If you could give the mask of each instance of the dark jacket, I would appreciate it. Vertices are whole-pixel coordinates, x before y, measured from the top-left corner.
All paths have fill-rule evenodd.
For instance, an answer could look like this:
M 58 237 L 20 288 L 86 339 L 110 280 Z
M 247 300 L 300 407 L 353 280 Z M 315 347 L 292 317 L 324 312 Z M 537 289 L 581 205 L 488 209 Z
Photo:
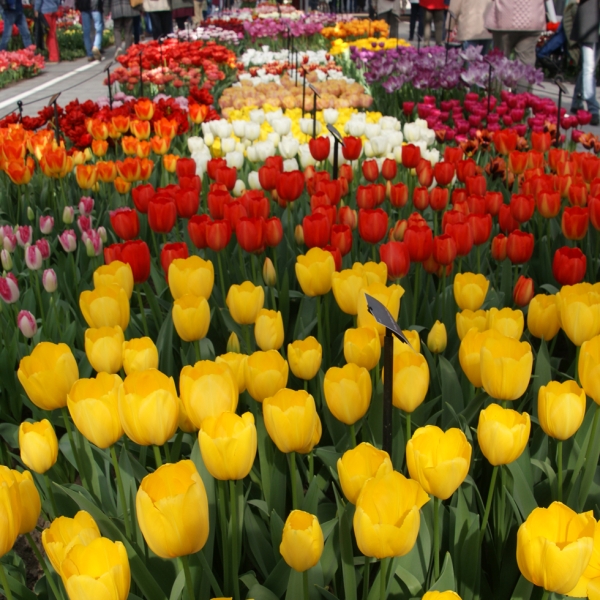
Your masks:
M 598 42 L 599 38 L 600 14 L 600 0 L 580 0 L 580 1 L 574 21 L 571 36 L 571 40 L 583 44 L 594 44 Z
M 75 9 L 82 12 L 103 12 L 103 4 L 102 0 L 75 0 Z
M 134 8 L 131 5 L 130 0 L 105 0 L 104 5 L 104 11 L 107 15 L 110 13 L 113 19 L 122 18 L 132 18 L 140 15 L 141 6 Z

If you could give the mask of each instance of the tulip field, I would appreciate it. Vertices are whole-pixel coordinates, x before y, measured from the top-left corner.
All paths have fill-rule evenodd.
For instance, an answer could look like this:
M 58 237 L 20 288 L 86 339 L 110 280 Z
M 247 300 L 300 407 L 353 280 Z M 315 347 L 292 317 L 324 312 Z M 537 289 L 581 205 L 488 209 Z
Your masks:
M 319 600 L 556 600 L 564 596 L 600 600 L 600 157 L 600 140 L 585 130 L 590 114 L 559 112 L 553 100 L 513 91 L 516 81 L 535 82 L 541 75 L 498 56 L 491 97 L 479 80 L 483 59 L 478 51 L 415 49 L 388 37 L 385 23 L 312 15 L 264 4 L 210 21 L 187 39 L 145 44 L 120 56 L 112 80 L 121 90 L 112 97 L 0 120 L 0 535 L 0 587 L 7 600 Z M 368 310 L 367 295 L 383 303 L 409 343 L 395 339 L 388 367 L 383 368 L 384 329 Z M 391 450 L 384 452 L 384 382 L 392 381 Z M 264 46 L 268 22 L 277 23 L 279 38 Z M 420 64 L 409 80 L 401 64 Z

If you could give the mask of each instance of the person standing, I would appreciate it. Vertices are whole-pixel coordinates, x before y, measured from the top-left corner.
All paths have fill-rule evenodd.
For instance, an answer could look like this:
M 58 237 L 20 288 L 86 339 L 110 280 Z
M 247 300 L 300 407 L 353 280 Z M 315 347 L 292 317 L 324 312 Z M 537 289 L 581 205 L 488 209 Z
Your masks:
M 116 53 L 125 51 L 133 44 L 133 18 L 140 15 L 139 3 L 136 7 L 132 6 L 131 0 L 107 0 L 106 10 L 111 13 L 114 24 L 114 32 Z
M 411 6 L 410 20 L 409 41 L 413 41 L 414 38 L 415 28 L 419 36 L 420 26 L 421 11 L 420 7 L 419 0 L 410 0 Z
M 60 4 L 59 0 L 35 0 L 34 9 L 36 18 L 40 12 L 46 19 L 48 26 L 47 44 L 49 57 L 48 62 L 60 62 L 60 54 L 57 37 L 57 25 L 59 5 Z
M 456 19 L 457 35 L 457 40 L 463 43 L 463 49 L 472 46 L 482 46 L 482 53 L 485 54 L 490 50 L 492 37 L 488 30 L 484 27 L 484 14 L 492 0 L 451 0 L 449 8 L 452 18 Z
M 170 0 L 143 0 L 143 6 L 144 12 L 149 16 L 151 23 L 153 39 L 157 40 L 172 33 L 173 29 L 172 24 L 172 16 Z
M 4 23 L 4 28 L 0 44 L 0 50 L 7 50 L 8 44 L 11 38 L 13 26 L 16 25 L 22 38 L 23 46 L 27 48 L 32 45 L 32 41 L 23 10 L 22 0 L 8 0 L 2 11 L 2 15 Z
M 443 45 L 445 12 L 446 6 L 444 0 L 420 0 L 421 14 L 421 18 L 424 24 L 424 43 L 428 45 L 431 38 L 431 26 L 433 21 L 435 32 L 435 41 L 436 45 Z
M 83 39 L 87 57 L 89 61 L 97 60 L 101 60 L 100 50 L 102 43 L 103 24 L 102 5 L 102 0 L 75 0 L 75 9 L 80 10 L 83 28 Z M 92 43 L 91 34 L 92 23 L 94 27 L 94 39 Z
M 185 25 L 186 21 L 194 16 L 194 11 L 193 0 L 172 0 L 172 5 L 173 11 L 172 15 L 177 25 L 179 31 L 185 30 Z
M 400 16 L 400 0 L 377 0 L 376 6 L 377 10 L 377 20 L 383 20 L 390 26 L 389 38 L 398 38 L 398 28 Z

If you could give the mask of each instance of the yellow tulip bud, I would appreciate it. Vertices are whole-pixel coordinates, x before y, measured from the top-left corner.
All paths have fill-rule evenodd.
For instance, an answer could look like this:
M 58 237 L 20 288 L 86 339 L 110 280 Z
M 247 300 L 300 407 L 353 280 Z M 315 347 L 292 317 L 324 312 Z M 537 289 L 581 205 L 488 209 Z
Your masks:
M 313 247 L 304 255 L 298 255 L 295 267 L 296 276 L 304 294 L 310 297 L 320 296 L 328 293 L 332 286 L 332 277 L 335 270 L 335 264 L 334 259 L 331 253 L 318 247 Z
M 15 470 L 10 470 L 18 486 L 21 509 L 21 522 L 19 532 L 21 534 L 29 533 L 35 529 L 41 512 L 41 499 L 30 472 L 26 470 L 19 472 Z M 0 466 L 0 469 L 6 469 L 6 467 Z
M 282 453 L 296 452 L 307 453 L 312 441 L 318 417 L 313 396 L 303 390 L 295 391 L 283 388 L 279 390 L 275 395 L 264 399 L 263 404 L 263 413 L 265 426 L 269 435 Z
M 303 572 L 315 566 L 320 561 L 324 546 L 324 539 L 321 527 L 316 516 L 300 510 L 293 510 L 288 516 L 283 529 L 282 540 L 279 550 L 286 563 L 296 571 Z
M 289 367 L 297 378 L 309 381 L 314 378 L 318 372 L 320 368 L 322 360 L 322 347 L 314 336 L 310 336 L 302 340 L 297 340 L 288 345 L 288 357 Z
M 115 260 L 109 264 L 100 266 L 94 271 L 93 278 L 95 288 L 116 284 L 123 288 L 129 300 L 132 295 L 134 283 L 133 273 L 130 264 Z
M 58 455 L 58 442 L 55 431 L 50 423 L 46 418 L 38 422 L 22 422 L 19 428 L 19 444 L 21 460 L 28 468 L 37 473 L 42 474 L 51 468 L 56 462 Z
M 461 310 L 467 309 L 472 311 L 476 311 L 483 305 L 489 286 L 489 282 L 483 274 L 465 273 L 459 273 L 455 276 L 453 288 L 455 301 Z
M 272 396 L 287 385 L 288 375 L 288 362 L 275 350 L 270 350 L 265 352 L 257 351 L 248 357 L 245 364 L 245 379 L 247 390 L 251 397 L 259 402 L 263 402 L 265 398 Z
M 538 417 L 540 426 L 546 434 L 556 439 L 563 441 L 574 435 L 582 424 L 586 409 L 586 394 L 574 381 L 570 380 L 562 383 L 555 381 L 551 381 L 545 386 L 541 386 L 538 393 Z
M 62 516 L 55 519 L 48 528 L 42 532 L 42 543 L 45 551 L 53 567 L 57 573 L 61 574 L 61 565 L 68 553 L 74 546 L 81 545 L 86 546 L 96 539 L 100 538 L 100 532 L 96 523 L 89 513 L 85 511 L 79 511 L 74 518 L 70 518 Z
M 428 364 L 423 355 L 409 351 L 401 353 L 394 358 L 394 366 L 393 405 L 397 408 L 401 409 L 407 412 L 412 412 L 421 405 L 424 400 L 428 390 L 430 379 L 430 374 Z
M 133 442 L 143 446 L 154 445 L 161 446 L 174 435 L 178 425 L 178 415 L 179 403 L 173 379 L 155 369 L 135 372 L 127 376 L 119 389 L 118 408 L 121 421 L 125 433 Z
M 323 385 L 324 393 L 328 408 L 336 419 L 348 425 L 352 425 L 366 414 L 370 404 L 372 392 L 371 378 L 367 369 L 352 363 L 350 363 L 341 368 L 332 367 L 326 372 Z
M 174 301 L 172 312 L 173 323 L 180 338 L 184 341 L 190 342 L 197 341 L 204 338 L 208 331 L 210 324 L 210 309 L 207 301 L 204 297 L 187 294 L 180 297 Z
M 118 408 L 118 395 L 120 386 L 123 382 L 119 376 L 106 373 L 99 373 L 95 379 L 79 379 L 73 386 L 67 398 L 68 408 L 75 425 L 85 438 L 98 447 L 105 449 L 117 442 L 123 436 L 123 428 L 120 420 Z
M 353 522 L 358 548 L 364 555 L 379 559 L 405 555 L 414 547 L 420 527 L 420 508 L 430 500 L 419 482 L 408 479 L 398 472 L 392 471 L 366 481 L 357 500 Z
M 521 338 L 524 327 L 524 318 L 522 310 L 513 310 L 507 307 L 500 310 L 496 308 L 491 308 L 488 314 L 488 324 L 490 329 L 493 329 L 505 336 L 517 340 Z
M 435 354 L 444 352 L 447 345 L 447 334 L 445 325 L 438 320 L 436 320 L 427 337 L 427 346 L 430 352 Z
M 243 325 L 253 324 L 256 320 L 258 314 L 264 304 L 264 289 L 260 286 L 254 286 L 252 282 L 247 281 L 239 285 L 232 285 L 229 289 L 226 300 L 226 303 L 232 317 L 236 323 Z
M 362 274 L 367 279 L 367 285 L 370 285 L 374 283 L 381 283 L 382 285 L 386 285 L 388 277 L 388 272 L 386 263 L 382 262 L 377 263 L 372 261 L 363 264 L 358 262 L 353 263 L 352 269 Z
M 304 245 L 304 236 L 303 229 L 302 225 L 298 224 L 295 228 L 294 231 L 294 238 L 297 245 L 300 246 Z
M 149 369 L 157 369 L 159 364 L 159 359 L 157 347 L 149 337 L 141 337 L 132 339 L 123 343 L 123 367 L 126 375 Z
M 600 296 L 590 284 L 580 284 L 575 286 L 563 286 L 556 296 L 557 305 L 559 310 L 561 326 L 569 338 L 577 347 L 600 333 Z
M 204 360 L 198 362 L 193 366 L 187 366 L 182 369 L 179 382 L 181 397 L 187 413 L 190 419 L 199 430 L 202 426 L 203 420 L 210 416 L 215 417 L 225 411 L 235 412 L 238 402 L 238 386 L 233 372 L 225 361 L 216 362 Z
M 378 332 L 380 338 L 380 342 L 383 346 L 383 338 L 385 334 L 385 328 L 377 322 L 368 310 L 366 298 L 366 293 L 380 301 L 388 310 L 396 322 L 400 309 L 400 301 L 405 291 L 399 284 L 393 284 L 389 286 L 376 282 L 365 287 L 359 297 L 358 304 L 358 314 L 357 323 L 359 327 L 366 326 L 375 327 Z
M 427 592 L 423 595 L 422 600 L 461 600 L 461 598 L 456 592 L 452 591 L 445 591 L 441 592 L 436 590 Z
M 167 559 L 197 553 L 205 545 L 209 531 L 209 521 L 208 502 L 205 487 L 192 460 L 183 460 L 174 464 L 165 464 L 142 480 L 136 496 L 136 510 L 139 527 L 149 547 L 157 556 Z
M 245 373 L 245 364 L 248 357 L 246 354 L 242 354 L 238 352 L 230 352 L 216 357 L 215 362 L 227 364 L 231 370 L 235 381 L 237 383 L 238 393 L 242 393 L 246 390 Z
M 345 358 L 348 363 L 353 363 L 368 370 L 373 369 L 379 362 L 381 354 L 381 346 L 377 330 L 371 327 L 362 327 L 354 329 L 346 329 L 344 336 L 344 354 Z
M 473 386 L 477 388 L 482 387 L 481 366 L 481 349 L 486 340 L 490 339 L 503 339 L 503 336 L 495 330 L 488 330 L 481 332 L 476 328 L 472 327 L 462 340 L 459 349 L 459 361 L 463 371 Z
M 520 342 L 512 338 L 505 337 L 498 339 L 488 338 L 481 347 L 480 361 L 481 377 L 483 387 L 490 396 L 498 400 L 516 400 L 524 394 L 530 381 L 533 363 L 533 357 L 530 344 L 526 342 Z
M 334 272 L 332 278 L 332 292 L 339 307 L 345 314 L 356 315 L 358 311 L 358 300 L 362 291 L 367 285 L 367 280 L 365 275 L 360 271 L 353 269 L 347 269 L 339 272 Z
M 592 398 L 598 404 L 600 404 L 600 336 L 596 336 L 590 340 L 582 344 L 579 356 L 578 369 L 579 379 L 586 394 Z
M 12 471 L 4 466 L 0 466 L 0 518 L 2 521 L 2 527 L 0 527 L 0 557 L 11 550 L 20 532 L 23 518 L 23 511 L 25 510 L 22 506 L 19 485 L 15 476 L 16 471 Z
M 343 492 L 348 501 L 355 504 L 362 489 L 366 481 L 374 477 L 380 477 L 393 471 L 393 467 L 389 456 L 387 452 L 378 449 L 368 443 L 363 442 L 354 448 L 345 452 L 337 462 L 337 469 L 340 483 Z
M 533 297 L 528 307 L 527 326 L 531 334 L 535 337 L 548 341 L 554 338 L 560 328 L 560 322 L 558 308 L 556 301 L 556 296 L 540 294 Z
M 91 291 L 84 291 L 80 294 L 79 303 L 81 311 L 89 327 L 94 328 L 120 326 L 124 332 L 128 327 L 130 316 L 130 306 L 126 291 L 119 284 L 113 284 L 106 286 L 101 286 Z
M 97 372 L 116 373 L 122 368 L 122 362 L 124 337 L 122 329 L 119 326 L 111 327 L 90 328 L 85 331 L 85 349 L 86 355 L 92 367 Z
M 406 446 L 406 457 L 410 477 L 418 481 L 426 492 L 442 500 L 449 498 L 463 482 L 469 471 L 472 449 L 465 435 L 460 429 L 452 428 L 445 432 L 436 426 L 427 425 L 416 430 Z
M 596 524 L 592 511 L 578 514 L 560 502 L 554 502 L 547 508 L 535 508 L 519 528 L 517 536 L 517 562 L 522 575 L 530 582 L 550 592 L 566 594 L 573 590 L 588 565 L 593 549 L 593 542 Z
M 255 323 L 254 330 L 256 342 L 262 351 L 272 350 L 279 350 L 283 344 L 284 336 L 283 322 L 281 312 L 262 308 L 258 313 Z
M 521 414 L 511 409 L 505 409 L 497 404 L 491 404 L 480 413 L 477 431 L 477 438 L 482 452 L 489 462 L 494 466 L 504 465 L 513 462 L 519 458 L 526 446 L 529 438 L 531 425 L 528 413 Z
M 234 331 L 229 336 L 226 349 L 228 353 L 241 353 L 240 345 L 238 337 Z
M 472 311 L 467 309 L 460 312 L 456 313 L 456 326 L 458 335 L 460 340 L 463 340 L 469 330 L 474 328 L 481 332 L 488 330 L 488 312 L 483 310 Z
M 211 295 L 214 283 L 214 266 L 210 260 L 205 260 L 196 255 L 193 255 L 185 259 L 179 258 L 172 261 L 169 266 L 168 275 L 168 280 L 170 291 L 175 301 L 186 294 L 190 294 L 208 299 Z
M 69 597 L 81 600 L 94 600 L 100 597 L 109 597 L 115 600 L 124 600 L 128 599 L 131 580 L 130 568 L 126 548 L 120 541 L 114 542 L 102 536 L 90 542 L 87 546 L 81 545 L 74 545 L 67 554 L 61 565 L 62 579 Z
M 270 287 L 274 287 L 277 282 L 277 276 L 275 268 L 271 259 L 267 257 L 264 262 L 263 267 L 262 273 L 263 279 L 266 285 Z
M 257 450 L 257 433 L 253 415 L 249 412 L 244 413 L 241 417 L 231 412 L 223 412 L 215 417 L 208 417 L 203 420 L 202 427 L 198 437 L 202 456 L 206 468 L 213 477 L 220 480 L 237 480 L 245 478 L 251 470 Z
M 30 400 L 39 408 L 43 410 L 52 410 L 66 406 L 68 393 L 72 385 L 79 377 L 78 367 L 70 347 L 63 343 L 55 344 L 48 342 L 40 342 L 35 347 L 30 355 L 22 358 L 20 362 L 17 374 L 20 382 Z

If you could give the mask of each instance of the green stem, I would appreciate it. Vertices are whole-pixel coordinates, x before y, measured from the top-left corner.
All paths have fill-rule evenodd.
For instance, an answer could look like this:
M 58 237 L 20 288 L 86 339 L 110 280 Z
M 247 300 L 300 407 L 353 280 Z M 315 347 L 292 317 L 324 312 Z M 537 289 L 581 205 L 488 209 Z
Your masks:
M 153 449 L 155 460 L 156 465 L 156 469 L 160 468 L 162 465 L 162 460 L 159 447 L 157 445 L 153 445 Z
M 248 326 L 243 326 L 244 331 L 244 335 L 246 342 L 246 352 L 249 356 L 250 355 L 252 354 L 251 342 L 250 325 L 246 325 Z
M 238 571 L 238 555 L 239 551 L 238 546 L 238 517 L 237 510 L 238 500 L 236 487 L 236 483 L 233 479 L 229 481 L 230 493 L 231 521 L 232 540 L 231 542 L 232 564 L 233 600 L 240 600 L 240 595 Z
M 438 580 L 440 571 L 439 554 L 440 549 L 439 530 L 439 507 L 440 501 L 437 497 L 433 497 L 433 529 L 434 545 L 433 549 L 434 555 L 434 581 Z
M 365 563 L 363 571 L 363 581 L 362 600 L 367 600 L 369 591 L 370 577 L 370 564 L 371 564 L 369 556 L 365 556 Z
M 372 245 L 372 260 L 373 262 L 377 262 L 376 246 L 374 245 Z
M 188 555 L 184 555 L 180 557 L 180 558 L 184 573 L 186 585 L 188 592 L 189 600 L 194 600 L 194 594 L 193 585 L 189 563 Z
M 563 472 L 563 455 L 562 450 L 563 442 L 558 440 L 557 447 L 557 456 L 558 478 L 558 501 L 562 503 Z
M 296 453 L 291 451 L 290 456 L 290 472 L 291 476 L 292 498 L 292 506 L 294 510 L 298 508 L 297 504 L 296 489 Z
M 482 246 L 478 245 L 476 250 L 477 268 L 477 273 L 481 273 L 481 247 Z
M 54 518 L 57 518 L 59 515 L 53 491 L 51 486 L 51 482 L 46 472 L 43 476 L 51 504 Z
M 411 413 L 406 413 L 406 444 L 410 440 L 412 436 L 411 417 Z
M 350 437 L 353 449 L 357 446 L 356 432 L 355 429 L 355 425 L 354 423 L 350 425 Z
M 140 290 L 138 286 L 136 286 L 136 293 L 140 310 L 140 314 L 143 328 L 145 336 L 149 337 L 148 327 L 146 318 L 145 311 L 143 304 Z
M 579 368 L 578 370 L 580 356 L 581 346 L 577 346 L 576 349 L 576 354 L 575 365 L 574 370 L 575 380 L 578 385 L 581 385 L 579 375 Z
M 416 324 L 418 308 L 418 301 L 420 289 L 420 277 L 421 271 L 420 267 L 421 267 L 420 263 L 416 263 L 415 268 L 415 282 L 413 302 L 413 307 L 412 324 Z
M 12 593 L 10 589 L 4 568 L 0 561 L 0 582 L 4 590 L 7 600 L 13 600 Z
M 485 533 L 490 514 L 494 490 L 496 482 L 499 466 L 494 466 L 491 479 L 486 503 L 484 515 L 482 522 L 479 539 L 479 545 L 481 545 L 485 536 Z
M 80 476 L 81 480 L 84 481 L 84 474 L 81 465 L 79 457 L 79 453 L 74 440 L 73 434 L 70 423 L 66 408 L 62 406 L 61 412 L 67 433 L 70 445 L 75 458 L 76 466 Z
M 543 593 L 542 598 L 541 600 L 548 600 L 550 593 L 550 592 L 544 589 Z
M 223 302 L 224 304 L 226 299 L 225 286 L 225 282 L 223 272 L 221 253 L 222 252 L 218 252 L 217 254 L 219 273 L 221 293 L 222 293 Z
M 304 600 L 309 600 L 309 589 L 308 574 L 308 570 L 307 570 L 303 572 L 303 584 Z
M 196 360 L 198 362 L 202 360 L 202 355 L 199 340 L 195 340 L 193 343 L 195 352 Z
M 308 453 L 309 472 L 308 477 L 308 484 L 310 485 L 314 476 L 314 454 L 312 450 Z
M 223 569 L 225 592 L 229 592 L 228 586 L 230 582 L 230 556 L 227 532 L 226 501 L 225 486 L 226 485 L 224 481 L 218 481 L 217 483 L 219 500 L 218 505 L 218 510 L 221 534 L 223 557 Z
M 129 517 L 129 513 L 125 495 L 121 472 L 116 453 L 114 445 L 110 446 L 110 453 L 114 469 L 115 469 L 116 478 L 118 493 L 121 501 L 126 533 L 126 537 L 131 540 L 132 530 Z
M 386 591 L 387 587 L 386 583 L 387 575 L 387 568 L 389 559 L 385 558 L 380 561 L 381 564 L 380 569 L 380 600 L 385 600 L 386 596 Z
M 36 544 L 29 533 L 25 533 L 25 536 L 43 571 L 54 595 L 58 599 L 62 599 L 63 595 L 56 586 L 54 581 L 49 570 L 46 562 L 39 550 Z
M 323 333 L 322 314 L 321 316 L 322 308 L 322 299 L 320 295 L 316 296 L 317 302 L 317 322 L 318 330 L 317 334 L 319 343 L 324 347 Z
M 45 322 L 45 318 L 42 299 L 41 294 L 39 279 L 38 273 L 34 271 L 31 271 L 31 276 L 34 280 L 34 285 L 36 297 L 38 302 L 43 323 Z

